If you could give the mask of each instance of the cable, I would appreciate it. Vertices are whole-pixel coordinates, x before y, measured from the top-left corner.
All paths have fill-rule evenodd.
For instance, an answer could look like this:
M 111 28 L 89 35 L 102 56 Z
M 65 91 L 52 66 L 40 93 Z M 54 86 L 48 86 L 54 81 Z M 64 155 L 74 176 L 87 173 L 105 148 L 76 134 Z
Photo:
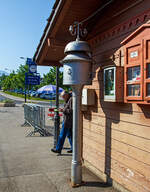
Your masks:
M 115 0 L 110 0 L 109 2 L 105 4 L 96 11 L 91 15 L 87 18 L 80 22 L 78 23 L 81 24 L 87 21 L 93 17 L 99 12 L 103 9 L 108 5 L 114 1 Z

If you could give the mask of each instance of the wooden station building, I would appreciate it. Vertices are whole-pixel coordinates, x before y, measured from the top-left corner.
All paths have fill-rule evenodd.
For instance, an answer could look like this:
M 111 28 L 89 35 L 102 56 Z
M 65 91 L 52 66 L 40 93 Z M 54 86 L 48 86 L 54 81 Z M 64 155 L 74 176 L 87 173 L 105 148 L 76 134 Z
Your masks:
M 95 105 L 87 107 L 87 110 L 83 112 L 83 164 L 104 180 L 111 181 L 115 187 L 119 187 L 120 191 L 143 192 L 150 192 L 150 1 L 148 0 L 81 0 L 56 0 L 49 18 L 48 22 L 34 56 L 34 59 L 38 65 L 49 66 L 60 66 L 59 61 L 64 58 L 64 49 L 67 43 L 76 39 L 69 32 L 69 26 L 76 21 L 83 22 L 83 26 L 87 29 L 88 33 L 84 40 L 88 42 L 92 49 L 92 85 L 84 86 L 89 89 L 94 89 L 95 93 Z

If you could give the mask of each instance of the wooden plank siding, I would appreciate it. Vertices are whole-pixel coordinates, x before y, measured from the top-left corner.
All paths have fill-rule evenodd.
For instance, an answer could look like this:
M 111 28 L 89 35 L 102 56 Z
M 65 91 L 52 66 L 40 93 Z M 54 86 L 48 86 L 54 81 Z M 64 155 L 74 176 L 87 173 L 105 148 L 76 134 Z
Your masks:
M 120 42 L 138 27 L 135 25 L 123 31 L 119 34 L 113 37 L 107 37 L 103 40 L 99 41 L 94 40 L 88 40 L 93 50 L 93 66 L 92 75 L 93 79 L 92 84 L 84 87 L 95 90 L 95 96 L 96 102 L 95 106 L 88 107 L 88 110 L 83 112 L 83 158 L 85 162 L 88 162 L 93 169 L 99 170 L 120 184 L 129 191 L 136 192 L 150 192 L 150 106 L 133 104 L 106 102 L 103 99 L 103 67 L 111 65 L 118 66 L 124 66 L 124 52 Z M 127 17 L 126 15 L 135 16 L 134 13 L 138 14 L 135 6 L 132 13 L 131 9 L 126 11 L 122 16 Z M 143 1 L 143 5 L 147 6 L 148 1 Z M 150 20 L 143 21 L 143 23 L 150 22 Z M 120 16 L 116 22 L 120 24 L 119 22 Z
M 100 152 L 98 153 L 95 152 L 97 151 L 93 149 L 95 148 L 88 148 L 86 145 L 85 155 L 86 157 L 87 153 L 86 152 L 90 152 L 91 154 L 91 156 L 89 160 L 90 161 L 94 164 L 95 167 L 99 166 L 107 175 L 108 173 L 113 180 L 113 176 L 112 171 L 115 172 L 119 175 L 117 176 L 122 176 L 127 179 L 130 179 L 132 182 L 138 184 L 136 185 L 148 192 L 149 191 L 150 183 L 144 176 L 136 171 L 135 170 L 134 168 L 130 168 L 128 165 L 126 166 L 124 161 L 127 159 L 122 159 L 124 160 L 123 163 L 119 161 L 113 156 L 110 160 L 109 156 L 107 157 L 111 162 L 111 166 L 110 167 L 108 166 L 106 161 L 104 160 L 106 159 L 105 155 Z M 120 155 L 119 158 L 120 160 Z M 101 161 L 101 165 L 100 163 Z M 135 191 L 137 191 L 136 189 Z M 143 190 L 141 191 L 143 192 Z

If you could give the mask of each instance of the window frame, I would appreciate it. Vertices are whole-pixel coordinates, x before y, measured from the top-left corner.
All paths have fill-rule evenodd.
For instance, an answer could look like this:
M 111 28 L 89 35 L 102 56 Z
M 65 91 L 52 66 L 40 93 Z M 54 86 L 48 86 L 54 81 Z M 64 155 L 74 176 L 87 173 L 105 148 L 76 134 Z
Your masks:
M 148 52 L 147 41 L 150 41 L 150 35 L 148 35 L 148 37 L 147 35 L 145 39 L 144 37 L 144 82 L 143 80 L 144 84 L 144 100 L 146 101 L 150 101 L 150 96 L 147 96 L 147 84 L 150 83 L 150 76 L 148 79 L 147 76 L 147 64 L 150 64 L 150 55 L 148 59 Z
M 115 66 L 112 66 L 104 68 L 104 101 L 116 101 L 116 67 Z M 113 69 L 114 69 L 114 95 L 106 95 L 105 92 L 105 88 L 106 84 L 105 79 L 106 71 L 110 70 Z
M 143 40 L 139 41 L 139 40 L 138 38 L 135 42 L 134 40 L 134 45 L 133 42 L 129 43 L 125 46 L 125 59 L 124 72 L 125 70 L 124 80 L 125 84 L 124 85 L 124 94 L 125 102 L 132 101 L 142 101 L 143 99 L 143 57 L 142 53 L 143 47 Z M 137 67 L 135 66 L 140 66 L 140 79 L 139 81 L 135 81 L 129 82 L 128 79 L 128 68 Z M 128 50 L 130 49 L 128 48 L 132 48 L 137 46 L 139 45 L 138 53 L 139 57 L 140 57 L 139 62 L 133 61 L 133 63 L 129 63 L 129 56 L 130 54 Z M 128 85 L 138 85 L 136 84 L 140 85 L 140 96 L 128 96 Z

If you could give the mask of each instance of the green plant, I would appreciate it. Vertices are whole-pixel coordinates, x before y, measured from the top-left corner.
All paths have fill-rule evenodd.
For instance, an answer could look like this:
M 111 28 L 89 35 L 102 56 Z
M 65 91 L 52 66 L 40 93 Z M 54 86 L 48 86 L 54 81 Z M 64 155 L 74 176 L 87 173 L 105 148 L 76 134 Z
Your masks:
M 1 102 L 4 103 L 11 103 L 11 104 L 15 103 L 13 100 L 9 99 L 5 99 Z

